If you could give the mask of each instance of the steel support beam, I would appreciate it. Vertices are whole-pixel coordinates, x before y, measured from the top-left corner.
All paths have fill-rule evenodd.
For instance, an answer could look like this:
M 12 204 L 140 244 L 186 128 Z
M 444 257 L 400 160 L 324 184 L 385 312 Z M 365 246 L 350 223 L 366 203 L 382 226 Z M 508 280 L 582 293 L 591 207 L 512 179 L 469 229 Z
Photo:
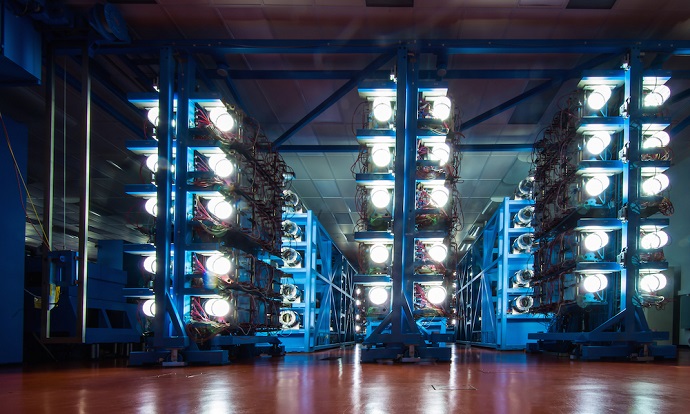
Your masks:
M 280 147 L 280 153 L 312 153 L 316 152 L 327 153 L 346 153 L 357 152 L 361 149 L 359 145 L 286 145 Z M 532 152 L 533 148 L 533 144 L 460 144 L 460 150 L 462 153 L 475 152 Z
M 285 132 L 271 144 L 274 148 L 278 148 L 306 125 L 316 118 L 336 102 L 343 97 L 361 82 L 369 76 L 371 72 L 376 70 L 391 59 L 392 54 L 388 53 L 384 53 L 378 57 L 368 65 L 354 77 L 347 82 L 332 94 L 324 101 L 318 105 L 303 118 Z
M 52 282 L 52 268 L 48 254 L 52 250 L 53 226 L 53 219 L 55 148 L 55 115 L 56 111 L 55 98 L 55 56 L 52 48 L 49 44 L 46 51 L 45 100 L 45 118 L 46 138 L 48 142 L 45 149 L 44 166 L 43 201 L 43 228 L 46 234 L 38 236 L 43 240 L 42 248 L 41 323 L 41 340 L 44 341 L 51 337 L 50 286 Z

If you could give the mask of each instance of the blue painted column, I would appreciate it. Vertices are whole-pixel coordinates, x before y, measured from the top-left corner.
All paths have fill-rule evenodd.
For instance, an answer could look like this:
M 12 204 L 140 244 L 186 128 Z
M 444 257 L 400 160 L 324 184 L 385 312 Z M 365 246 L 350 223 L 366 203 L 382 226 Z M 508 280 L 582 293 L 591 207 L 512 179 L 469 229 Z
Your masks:
M 0 226 L 3 230 L 3 235 L 0 239 L 0 261 L 3 267 L 3 287 L 1 291 L 0 312 L 3 322 L 3 337 L 9 339 L 3 341 L 2 350 L 0 354 L 0 364 L 23 362 L 23 341 L 24 331 L 23 327 L 24 301 L 24 278 L 25 214 L 21 204 L 26 205 L 26 195 L 22 185 L 18 186 L 17 165 L 21 174 L 26 180 L 27 172 L 28 130 L 26 126 L 18 123 L 3 115 L 2 145 L 0 145 L 0 174 L 3 178 L 0 182 L 0 189 L 3 195 L 0 199 Z M 10 144 L 12 149 L 10 153 Z

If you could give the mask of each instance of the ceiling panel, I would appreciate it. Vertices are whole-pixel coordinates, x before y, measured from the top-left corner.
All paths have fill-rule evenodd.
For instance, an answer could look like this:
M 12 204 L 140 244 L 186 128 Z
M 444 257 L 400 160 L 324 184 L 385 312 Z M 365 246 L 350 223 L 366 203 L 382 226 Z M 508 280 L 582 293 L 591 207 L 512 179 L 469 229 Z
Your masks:
M 482 172 L 479 178 L 484 180 L 489 179 L 502 179 L 515 163 L 517 159 L 514 157 L 500 156 L 496 156 L 490 158 Z
M 314 197 L 322 197 L 319 191 L 312 181 L 306 180 L 297 179 L 293 181 L 292 188 L 301 198 Z
M 327 158 L 322 155 L 324 154 L 319 155 L 315 154 L 302 154 L 301 157 L 302 162 L 308 174 L 311 179 L 333 179 L 334 177 L 331 171 L 329 163 Z
M 479 181 L 473 192 L 472 197 L 482 197 L 486 198 L 491 197 L 494 193 L 499 184 L 500 184 L 501 180 L 479 180 Z
M 341 197 L 340 190 L 339 192 L 338 186 L 334 180 L 313 180 L 314 185 L 317 189 L 321 196 L 325 198 L 328 197 Z
M 337 185 L 340 193 L 342 197 L 354 198 L 356 191 L 356 187 L 353 183 L 352 179 L 340 179 L 336 181 Z
M 324 201 L 330 210 L 335 213 L 336 212 L 349 213 L 349 209 L 345 201 L 341 198 L 324 198 Z
M 311 210 L 317 213 L 327 211 L 328 207 L 322 198 L 313 198 L 301 197 L 302 201 L 305 206 L 307 210 Z
M 353 153 L 332 153 L 330 154 L 326 154 L 326 157 L 333 175 L 337 179 L 345 179 L 352 180 L 353 177 L 350 169 L 352 165 L 355 161 L 357 156 Z

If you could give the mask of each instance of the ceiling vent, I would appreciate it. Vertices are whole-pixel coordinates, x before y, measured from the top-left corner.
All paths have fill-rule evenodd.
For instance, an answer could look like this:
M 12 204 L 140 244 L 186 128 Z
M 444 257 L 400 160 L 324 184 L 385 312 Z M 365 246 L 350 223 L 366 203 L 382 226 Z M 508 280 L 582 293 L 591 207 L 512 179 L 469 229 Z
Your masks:
M 616 0 L 570 0 L 567 5 L 565 9 L 612 9 L 616 2 Z
M 414 7 L 414 0 L 366 0 L 366 6 L 369 7 Z

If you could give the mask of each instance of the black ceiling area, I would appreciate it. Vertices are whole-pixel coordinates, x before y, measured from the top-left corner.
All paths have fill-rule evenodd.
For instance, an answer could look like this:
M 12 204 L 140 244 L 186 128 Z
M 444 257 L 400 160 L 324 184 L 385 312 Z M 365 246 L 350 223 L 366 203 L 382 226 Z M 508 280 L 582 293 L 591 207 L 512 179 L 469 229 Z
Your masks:
M 423 1 L 323 0 L 129 0 L 106 3 L 91 0 L 41 1 L 10 0 L 5 12 L 30 16 L 42 37 L 43 80 L 32 85 L 5 78 L 0 85 L 0 112 L 29 126 L 29 164 L 27 184 L 35 208 L 27 216 L 27 246 L 38 247 L 42 240 L 33 228 L 42 214 L 48 137 L 46 117 L 46 66 L 49 50 L 55 60 L 55 139 L 54 248 L 76 250 L 80 207 L 79 193 L 83 55 L 87 52 L 92 76 L 90 242 L 119 238 L 134 243 L 148 242 L 152 218 L 144 212 L 142 200 L 126 195 L 124 185 L 149 181 L 143 158 L 126 150 L 125 141 L 147 138 L 146 113 L 128 102 L 128 94 L 154 91 L 159 78 L 159 48 L 172 47 L 176 57 L 195 60 L 199 91 L 216 93 L 257 121 L 297 176 L 292 185 L 307 209 L 313 210 L 336 244 L 356 264 L 357 248 L 353 238 L 358 215 L 355 205 L 355 181 L 349 168 L 357 159 L 355 130 L 363 114 L 356 85 L 363 79 L 388 79 L 396 60 L 385 55 L 401 43 L 418 49 L 419 78 L 446 82 L 460 126 L 462 159 L 459 185 L 464 223 L 457 244 L 470 240 L 504 197 L 513 196 L 516 185 L 531 172 L 531 148 L 567 96 L 575 89 L 584 70 L 621 68 L 630 48 L 640 48 L 645 69 L 670 71 L 672 97 L 664 108 L 672 122 L 674 161 L 688 157 L 690 107 L 686 100 L 690 93 L 690 49 L 681 49 L 690 42 L 690 6 L 686 0 L 628 0 L 606 1 L 562 0 L 427 0 Z

